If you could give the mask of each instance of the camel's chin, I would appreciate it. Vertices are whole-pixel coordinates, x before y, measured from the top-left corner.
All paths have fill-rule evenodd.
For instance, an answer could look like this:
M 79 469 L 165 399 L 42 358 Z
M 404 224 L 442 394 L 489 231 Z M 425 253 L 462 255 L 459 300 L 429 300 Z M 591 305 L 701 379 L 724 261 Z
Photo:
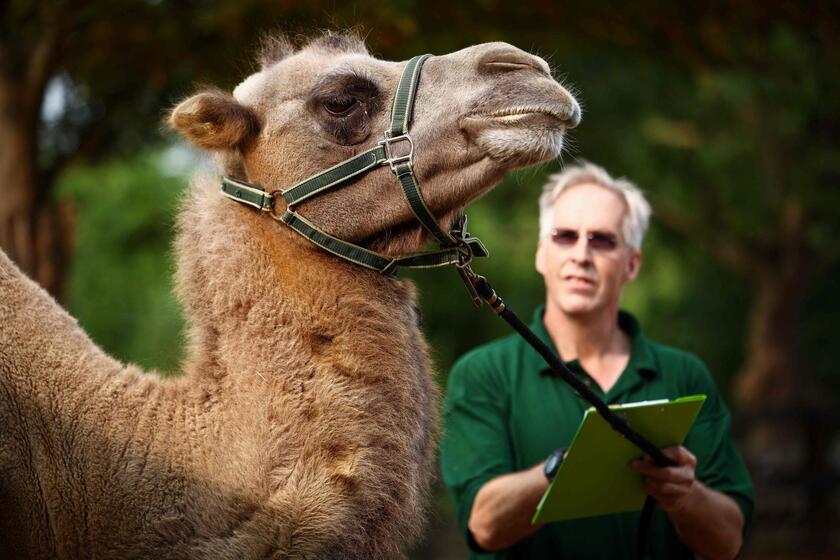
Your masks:
M 541 113 L 529 113 L 489 117 L 473 117 L 465 119 L 464 127 L 478 147 L 493 159 L 510 167 L 520 167 L 535 164 L 555 158 L 561 155 L 566 128 L 557 118 Z
M 434 238 L 416 219 L 412 218 L 408 221 L 389 228 L 384 231 L 360 243 L 367 248 L 390 257 L 396 257 L 421 251 L 436 243 Z M 450 232 L 459 222 L 463 209 L 462 207 L 455 207 L 438 216 L 438 223 L 441 228 Z

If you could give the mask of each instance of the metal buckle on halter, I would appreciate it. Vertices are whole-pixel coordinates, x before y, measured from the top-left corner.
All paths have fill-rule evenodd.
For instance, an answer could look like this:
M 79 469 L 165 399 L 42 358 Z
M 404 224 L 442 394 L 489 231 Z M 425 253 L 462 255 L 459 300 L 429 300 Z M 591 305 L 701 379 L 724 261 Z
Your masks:
M 408 161 L 408 164 L 413 167 L 414 142 L 408 133 L 393 137 L 392 138 L 389 131 L 385 131 L 384 136 L 385 138 L 378 143 L 384 147 L 386 159 L 382 163 L 383 165 L 388 164 L 393 172 L 396 173 L 396 164 Z M 409 154 L 398 156 L 394 156 L 393 152 L 392 145 L 401 141 L 407 141 L 409 145 Z

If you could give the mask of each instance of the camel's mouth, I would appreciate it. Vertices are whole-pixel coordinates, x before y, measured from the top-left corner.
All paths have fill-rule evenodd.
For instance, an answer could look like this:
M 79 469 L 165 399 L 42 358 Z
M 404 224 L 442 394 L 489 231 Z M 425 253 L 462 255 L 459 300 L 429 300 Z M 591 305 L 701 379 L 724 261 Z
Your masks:
M 517 112 L 513 113 L 509 113 L 493 115 L 489 115 L 488 117 L 502 123 L 519 123 L 525 121 L 530 121 L 536 119 L 540 119 L 544 118 L 560 120 L 557 116 L 550 113 L 536 112 Z
M 562 152 L 564 136 L 567 130 L 577 125 L 580 120 L 580 111 L 576 103 L 567 104 L 563 103 L 553 107 L 518 107 L 470 114 L 462 119 L 462 128 L 476 144 L 495 160 L 515 167 L 531 165 L 557 157 Z
M 551 104 L 544 106 L 525 106 L 505 108 L 493 111 L 485 111 L 469 114 L 465 117 L 464 121 L 482 121 L 503 126 L 514 125 L 525 125 L 542 123 L 551 126 L 560 126 L 566 129 L 575 128 L 581 121 L 581 112 L 578 104 L 573 101 L 569 103 Z
M 475 120 L 478 121 L 483 121 L 487 124 L 494 124 L 502 126 L 532 126 L 537 125 L 558 126 L 566 128 L 570 117 L 558 113 L 553 111 L 534 109 L 511 109 L 488 113 L 481 113 L 465 116 L 465 121 Z
M 411 252 L 415 252 L 426 243 L 431 241 L 429 232 L 415 219 L 411 219 L 391 227 L 384 231 L 378 233 L 363 241 L 362 245 L 370 249 L 392 257 L 403 255 Z M 448 210 L 438 221 L 441 227 L 451 231 L 455 226 L 459 225 L 463 208 L 459 207 Z

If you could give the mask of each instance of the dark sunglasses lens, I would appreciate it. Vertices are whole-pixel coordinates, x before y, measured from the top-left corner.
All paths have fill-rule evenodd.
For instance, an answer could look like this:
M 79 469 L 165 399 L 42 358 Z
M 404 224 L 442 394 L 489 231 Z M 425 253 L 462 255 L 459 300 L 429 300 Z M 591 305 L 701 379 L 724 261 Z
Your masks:
M 557 244 L 563 246 L 570 246 L 576 244 L 578 239 L 578 232 L 574 230 L 561 229 L 559 230 L 555 230 L 552 235 L 552 240 Z
M 617 240 L 613 235 L 601 232 L 592 232 L 589 237 L 591 247 L 596 250 L 613 250 L 617 245 Z

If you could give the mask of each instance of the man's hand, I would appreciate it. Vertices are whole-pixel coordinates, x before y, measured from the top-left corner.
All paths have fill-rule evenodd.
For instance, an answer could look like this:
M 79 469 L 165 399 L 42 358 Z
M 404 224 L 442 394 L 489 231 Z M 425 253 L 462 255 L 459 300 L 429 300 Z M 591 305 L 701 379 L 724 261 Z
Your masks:
M 696 457 L 682 445 L 663 449 L 662 453 L 674 462 L 675 466 L 665 467 L 660 467 L 655 464 L 651 457 L 645 455 L 642 459 L 631 462 L 630 467 L 637 472 L 645 477 L 645 484 L 646 492 L 656 500 L 658 507 L 669 513 L 681 511 L 691 502 L 691 494 L 696 488 L 695 470 L 697 462 Z
M 728 560 L 736 557 L 741 547 L 744 518 L 735 501 L 727 495 L 707 487 L 695 478 L 696 457 L 683 446 L 662 449 L 663 454 L 674 462 L 674 466 L 658 467 L 648 455 L 630 463 L 630 468 L 645 477 L 646 492 L 657 501 L 657 505 L 667 513 L 684 543 L 702 558 Z

